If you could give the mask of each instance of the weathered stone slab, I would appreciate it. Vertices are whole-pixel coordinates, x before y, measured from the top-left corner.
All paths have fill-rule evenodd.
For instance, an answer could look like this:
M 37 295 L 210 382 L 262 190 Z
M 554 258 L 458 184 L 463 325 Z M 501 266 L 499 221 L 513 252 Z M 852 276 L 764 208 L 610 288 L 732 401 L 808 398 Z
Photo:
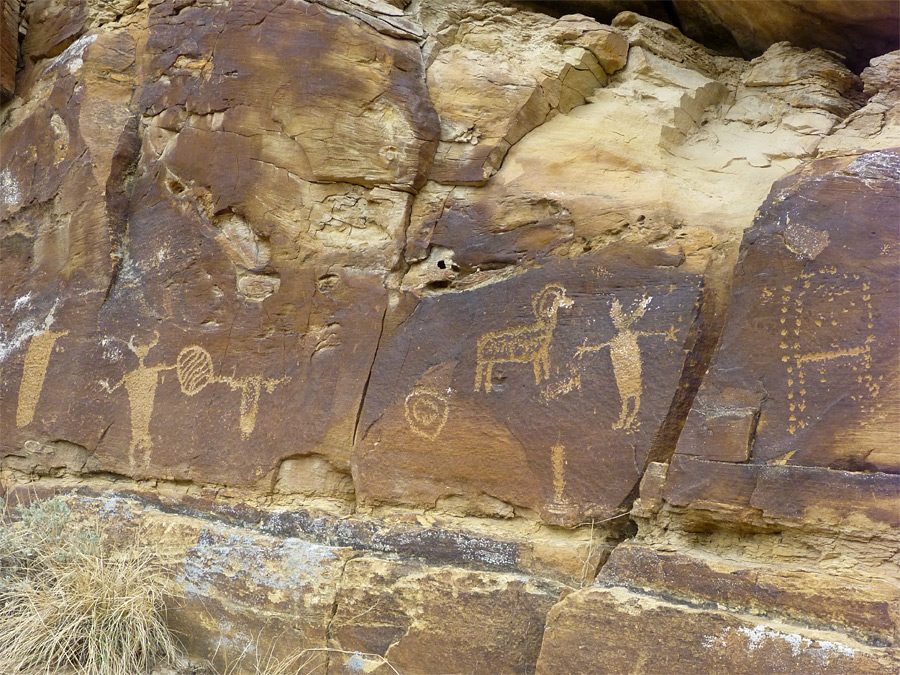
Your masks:
M 900 286 L 896 225 L 900 216 L 900 150 L 889 150 L 820 160 L 777 183 L 751 229 L 745 234 L 721 344 L 699 393 L 678 444 L 678 453 L 713 459 L 794 464 L 856 470 L 900 472 Z
M 221 667 L 229 663 L 242 663 L 247 672 L 255 672 L 251 664 L 265 665 L 269 659 L 282 658 L 302 648 L 314 648 L 324 645 L 343 566 L 353 551 L 322 546 L 295 539 L 276 539 L 248 531 L 218 526 L 191 532 L 192 544 L 179 562 L 177 581 L 186 597 L 170 611 L 172 628 L 185 634 L 193 653 L 212 659 Z
M 7 455 L 17 449 L 17 438 L 64 438 L 90 449 L 105 471 L 248 486 L 268 475 L 282 493 L 303 492 L 315 487 L 293 479 L 288 466 L 284 477 L 278 473 L 283 459 L 316 452 L 328 458 L 346 474 L 357 411 L 377 340 L 386 294 L 377 277 L 318 269 L 286 271 L 281 278 L 282 291 L 264 303 L 244 303 L 233 288 L 223 294 L 207 272 L 217 272 L 214 256 L 206 268 L 193 267 L 184 273 L 184 283 L 169 289 L 155 282 L 180 264 L 150 270 L 140 285 L 126 286 L 110 295 L 97 329 L 90 316 L 64 305 L 51 327 L 34 319 L 34 335 L 4 363 L 4 394 L 2 404 Z M 149 329 L 130 323 L 136 318 L 145 326 L 157 316 L 149 307 L 158 307 L 166 322 Z M 201 236 L 192 244 L 215 255 L 213 239 Z M 133 243 L 146 235 L 159 236 L 159 228 L 151 229 L 133 229 Z
M 21 474 L 7 469 L 0 472 L 0 497 L 8 504 L 24 504 L 63 495 L 74 508 L 101 511 L 108 527 L 139 527 L 148 514 L 197 519 L 201 530 L 213 523 L 250 536 L 259 535 L 260 541 L 301 540 L 329 549 L 352 549 L 359 554 L 411 560 L 433 567 L 450 567 L 539 578 L 569 585 L 587 584 L 595 575 L 597 566 L 619 542 L 614 533 L 588 528 L 570 531 L 554 527 L 535 527 L 533 522 L 462 518 L 446 515 L 395 513 L 380 517 L 357 513 L 349 515 L 314 509 L 265 508 L 251 505 L 255 500 L 247 497 L 249 490 L 157 482 L 153 488 L 107 475 L 84 477 L 95 468 L 86 466 L 82 448 L 59 442 L 55 447 L 30 443 L 28 449 L 40 452 L 45 463 L 52 464 L 50 474 Z M 178 537 L 181 548 L 175 557 L 182 556 L 197 536 Z M 110 510 L 109 504 L 128 505 L 126 513 Z M 16 457 L 7 457 L 3 464 L 9 466 Z M 131 517 L 137 511 L 144 512 L 140 518 Z M 69 467 L 61 466 L 68 459 Z
M 0 46 L 0 101 L 4 101 L 13 95 L 15 88 L 16 71 L 18 52 L 18 29 L 20 8 L 18 0 L 1 0 L 0 5 L 0 38 L 2 38 Z
M 838 471 L 819 468 L 792 466 L 775 466 L 713 462 L 676 455 L 671 462 L 663 492 L 663 499 L 696 522 L 720 522 L 735 527 L 779 527 L 789 526 L 823 530 L 839 529 L 873 534 L 894 532 L 900 525 L 900 512 L 896 509 L 900 495 L 900 477 L 894 474 Z
M 0 412 L 4 456 L 22 440 L 35 437 L 24 431 L 40 413 L 42 391 L 59 393 L 58 409 L 49 415 L 51 423 L 74 403 L 71 374 L 61 367 L 73 342 L 96 330 L 97 315 L 117 272 L 117 262 L 112 253 L 125 228 L 127 203 L 127 172 L 137 150 L 137 119 L 130 107 L 136 79 L 136 35 L 128 29 L 80 37 L 54 58 L 34 67 L 42 83 L 27 106 L 11 103 L 3 132 L 3 152 L 0 158 L 0 267 L 2 334 L 0 341 Z M 66 437 L 51 430 L 42 438 L 52 440 Z M 82 435 L 74 441 L 93 449 L 95 443 L 82 443 Z M 61 384 L 53 383 L 54 373 L 61 375 Z M 88 369 L 87 361 L 77 367 Z
M 526 134 L 554 115 L 584 103 L 594 90 L 607 84 L 608 75 L 622 68 L 626 61 L 628 44 L 622 33 L 582 16 L 570 16 L 558 21 L 537 13 L 511 12 L 504 8 L 489 5 L 476 7 L 459 18 L 452 10 L 430 51 L 427 75 L 430 96 L 440 117 L 441 129 L 432 178 L 444 184 L 483 185 L 499 168 L 508 150 Z
M 739 562 L 684 552 L 673 551 L 651 545 L 626 542 L 616 547 L 598 577 L 598 583 L 642 588 L 673 595 L 689 601 L 712 601 L 740 611 L 767 616 L 779 616 L 814 622 L 824 627 L 837 626 L 865 640 L 891 646 L 900 635 L 900 590 L 894 585 L 874 579 L 853 580 L 830 573 L 819 573 L 798 569 L 784 569 L 780 566 Z
M 839 633 L 816 631 L 750 616 L 703 609 L 663 601 L 619 588 L 607 589 L 591 588 L 570 594 L 549 612 L 537 673 L 549 675 L 559 673 L 678 673 L 682 675 L 730 675 L 737 672 L 777 673 L 886 675 L 895 672 L 900 663 L 896 650 L 870 648 Z
M 42 88 L 27 105 L 10 104 L 3 132 L 3 151 L 0 155 L 0 220 L 2 227 L 3 298 L 30 293 L 29 303 L 19 303 L 19 311 L 44 299 L 47 312 L 56 297 L 70 289 L 73 294 L 107 289 L 114 265 L 109 252 L 124 224 L 123 206 L 127 203 L 125 171 L 137 148 L 136 119 L 129 106 L 135 85 L 136 36 L 128 30 L 82 37 L 40 69 Z M 86 295 L 81 302 L 94 305 L 100 300 Z
M 439 673 L 533 673 L 540 648 L 546 614 L 558 599 L 564 586 L 526 576 L 479 572 L 450 567 L 437 568 L 370 558 L 357 558 L 347 563 L 336 600 L 337 610 L 331 623 L 329 646 L 343 650 L 345 654 L 335 654 L 329 672 L 340 673 L 359 672 L 391 673 L 390 669 L 372 655 L 383 656 L 398 672 Z
M 178 636 L 192 657 L 213 662 L 218 671 L 246 675 L 269 671 L 271 665 L 299 651 L 324 647 L 344 563 L 356 553 L 350 548 L 328 546 L 293 537 L 275 537 L 252 529 L 210 522 L 208 515 L 195 510 L 191 515 L 176 514 L 139 501 L 130 496 L 109 492 L 100 495 L 78 496 L 62 493 L 61 497 L 71 509 L 72 527 L 98 528 L 113 546 L 144 547 L 172 574 L 172 594 L 167 605 L 167 624 Z M 3 495 L 13 504 L 53 496 L 15 489 Z M 308 666 L 320 667 L 326 660 L 324 655 L 311 652 Z M 46 491 L 46 484 L 38 482 L 38 490 Z
M 150 15 L 150 70 L 163 79 L 151 76 L 143 98 L 151 113 L 164 113 L 198 135 L 211 135 L 203 144 L 224 155 L 221 161 L 200 160 L 199 165 L 215 174 L 232 173 L 233 188 L 239 195 L 248 187 L 242 173 L 261 170 L 255 163 L 270 163 L 287 168 L 304 180 L 413 186 L 422 183 L 437 141 L 437 118 L 427 96 L 421 55 L 415 43 L 382 35 L 356 18 L 327 10 L 317 3 L 240 0 L 229 5 L 207 4 L 182 7 L 168 1 L 154 5 Z M 235 143 L 245 148 L 230 163 L 224 160 Z
M 553 260 L 519 274 L 463 292 L 450 292 L 407 301 L 388 319 L 368 390 L 353 464 L 358 493 L 364 501 L 428 505 L 436 503 L 508 515 L 517 507 L 541 512 L 546 521 L 572 524 L 586 518 L 615 516 L 636 485 L 678 395 L 682 368 L 695 336 L 693 326 L 700 302 L 700 282 L 695 276 L 678 271 L 666 255 L 614 246 L 601 254 Z

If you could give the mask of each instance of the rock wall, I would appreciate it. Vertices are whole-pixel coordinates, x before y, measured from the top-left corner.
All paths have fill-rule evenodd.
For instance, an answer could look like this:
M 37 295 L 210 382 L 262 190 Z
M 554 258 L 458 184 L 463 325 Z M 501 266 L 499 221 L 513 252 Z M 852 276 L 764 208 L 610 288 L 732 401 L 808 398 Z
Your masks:
M 0 288 L 0 477 L 8 500 L 65 492 L 76 511 L 124 536 L 142 536 L 172 565 L 187 596 L 170 614 L 192 653 L 224 664 L 247 652 L 318 647 L 326 672 L 732 672 L 887 673 L 897 670 L 900 609 L 897 499 L 900 494 L 900 249 L 900 52 L 886 53 L 855 74 L 827 41 L 796 46 L 756 30 L 765 48 L 752 60 L 716 53 L 659 20 L 624 10 L 610 22 L 479 0 L 28 1 L 14 95 L 0 110 Z M 692 4 L 741 35 L 741 24 L 713 2 Z

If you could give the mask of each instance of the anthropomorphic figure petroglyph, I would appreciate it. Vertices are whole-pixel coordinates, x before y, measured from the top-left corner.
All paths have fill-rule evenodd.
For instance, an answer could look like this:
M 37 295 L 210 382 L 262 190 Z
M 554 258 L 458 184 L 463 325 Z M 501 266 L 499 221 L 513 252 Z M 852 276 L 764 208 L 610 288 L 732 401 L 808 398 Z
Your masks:
M 147 468 L 152 445 L 149 427 L 154 408 L 154 402 L 159 373 L 168 370 L 176 370 L 182 392 L 189 396 L 195 395 L 211 383 L 225 383 L 232 389 L 241 391 L 239 427 L 243 438 L 248 438 L 255 428 L 261 390 L 265 388 L 270 394 L 276 385 L 290 378 L 264 379 L 260 376 L 252 376 L 241 378 L 234 376 L 218 376 L 213 372 L 212 359 L 208 351 L 195 344 L 180 351 L 175 365 L 161 364 L 147 367 L 144 362 L 149 353 L 158 343 L 159 337 L 158 332 L 152 341 L 145 345 L 134 345 L 134 335 L 127 344 L 129 348 L 138 358 L 138 367 L 125 374 L 120 382 L 111 387 L 105 382 L 100 383 L 110 394 L 124 384 L 128 395 L 132 430 L 129 460 L 132 468 Z
M 668 331 L 634 331 L 631 326 L 643 316 L 653 297 L 644 296 L 631 312 L 626 313 L 618 299 L 613 299 L 610 311 L 610 316 L 617 331 L 616 335 L 609 341 L 596 345 L 581 345 L 576 352 L 576 358 L 581 358 L 584 354 L 601 350 L 609 346 L 612 364 L 621 404 L 620 416 L 612 429 L 631 430 L 635 428 L 637 415 L 640 409 L 642 388 L 642 357 L 638 341 L 639 336 L 654 335 L 666 335 L 668 339 L 675 339 L 673 328 Z
M 159 334 L 154 332 L 154 337 L 147 345 L 134 345 L 135 336 L 132 336 L 127 344 L 129 348 L 138 358 L 138 366 L 134 370 L 127 372 L 117 384 L 111 387 L 105 382 L 100 383 L 110 394 L 124 384 L 128 396 L 131 422 L 131 439 L 129 453 L 129 462 L 132 469 L 138 468 L 137 457 L 139 450 L 141 455 L 141 467 L 145 468 L 149 462 L 149 455 L 152 445 L 149 427 L 153 412 L 159 372 L 173 369 L 168 365 L 145 366 L 144 360 L 159 341 Z
M 566 289 L 559 284 L 550 283 L 535 295 L 532 303 L 535 319 L 534 323 L 509 329 L 490 331 L 479 338 L 477 345 L 475 391 L 479 391 L 483 384 L 485 392 L 492 392 L 492 367 L 498 363 L 532 363 L 536 384 L 550 377 L 550 360 L 549 353 L 552 337 L 557 324 L 557 313 L 560 308 L 570 308 L 574 302 L 566 296 Z

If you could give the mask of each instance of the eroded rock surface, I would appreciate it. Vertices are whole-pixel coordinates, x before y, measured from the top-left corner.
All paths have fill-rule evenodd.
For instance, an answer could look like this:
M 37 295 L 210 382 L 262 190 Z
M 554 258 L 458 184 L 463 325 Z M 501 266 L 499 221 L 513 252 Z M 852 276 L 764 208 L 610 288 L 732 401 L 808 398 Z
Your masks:
M 2 491 L 12 500 L 63 492 L 83 518 L 100 518 L 119 537 L 144 536 L 172 566 L 188 599 L 171 615 L 197 656 L 226 660 L 310 649 L 326 672 L 701 672 L 894 672 L 900 611 L 896 504 L 900 490 L 900 363 L 898 53 L 883 53 L 863 70 L 800 31 L 790 44 L 780 16 L 793 2 L 765 3 L 772 30 L 734 36 L 755 58 L 718 54 L 665 22 L 665 7 L 596 19 L 478 0 L 86 1 L 35 0 L 24 5 L 16 94 L 0 107 L 0 443 Z M 692 16 L 742 32 L 723 4 L 696 2 Z M 883 10 L 866 2 L 860 26 Z M 846 22 L 821 7 L 824 24 Z
M 760 624 L 751 617 L 669 603 L 619 589 L 592 588 L 569 595 L 548 618 L 548 627 L 537 672 L 550 674 L 564 670 L 572 672 L 664 672 L 727 674 L 746 668 L 765 673 L 793 670 L 813 674 L 847 673 L 884 674 L 891 672 L 896 661 L 879 650 L 870 650 L 856 642 L 835 640 L 841 638 L 827 632 L 797 631 L 793 626 Z M 587 631 L 583 628 L 589 621 L 593 630 Z
M 834 51 L 846 57 L 856 72 L 867 65 L 869 59 L 898 47 L 900 36 L 896 28 L 900 19 L 900 9 L 894 0 L 852 0 L 848 3 L 837 0 L 767 0 L 763 3 L 753 0 L 673 0 L 672 4 L 637 0 L 536 0 L 534 4 L 551 13 L 583 12 L 604 21 L 611 21 L 620 12 L 629 10 L 660 20 L 679 25 L 686 34 L 716 50 L 751 58 L 763 52 L 773 43 L 788 40 L 805 49 L 819 48 Z
M 557 601 L 563 586 L 518 576 L 449 568 L 436 568 L 407 563 L 397 563 L 363 557 L 350 561 L 345 570 L 330 633 L 333 646 L 346 652 L 335 659 L 341 665 L 334 672 L 350 672 L 361 665 L 371 667 L 370 672 L 383 672 L 388 670 L 374 655 L 381 656 L 397 670 L 413 672 L 442 672 L 464 662 L 471 672 L 531 672 L 540 648 L 547 613 Z
M 753 226 L 745 235 L 721 344 L 695 402 L 678 446 L 678 453 L 726 461 L 802 465 L 898 472 L 900 463 L 896 438 L 900 401 L 895 375 L 900 367 L 900 314 L 900 289 L 896 261 L 896 224 L 900 218 L 900 153 L 894 149 L 821 160 L 776 185 Z

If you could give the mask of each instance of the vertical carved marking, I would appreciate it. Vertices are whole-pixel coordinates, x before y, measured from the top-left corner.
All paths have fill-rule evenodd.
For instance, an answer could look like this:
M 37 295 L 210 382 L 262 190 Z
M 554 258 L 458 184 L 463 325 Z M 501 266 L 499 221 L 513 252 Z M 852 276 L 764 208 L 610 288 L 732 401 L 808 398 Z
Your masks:
M 23 427 L 31 423 L 41 394 L 51 353 L 57 339 L 67 334 L 68 331 L 56 332 L 48 331 L 33 336 L 30 341 L 25 356 L 21 381 L 19 389 L 16 417 L 17 427 Z
M 129 400 L 131 427 L 130 460 L 132 467 L 135 467 L 137 451 L 142 450 L 146 461 L 152 446 L 150 431 L 150 425 L 155 403 L 155 394 L 158 382 L 158 372 L 161 368 L 148 368 L 143 366 L 142 359 L 140 367 L 124 375 L 124 384 Z
M 562 505 L 566 503 L 564 493 L 566 484 L 565 477 L 565 446 L 558 444 L 551 448 L 551 460 L 553 471 L 554 495 L 554 505 Z
M 255 428 L 260 393 L 261 381 L 261 377 L 249 377 L 242 381 L 242 391 L 240 407 L 240 420 L 239 425 L 243 439 L 248 438 Z

